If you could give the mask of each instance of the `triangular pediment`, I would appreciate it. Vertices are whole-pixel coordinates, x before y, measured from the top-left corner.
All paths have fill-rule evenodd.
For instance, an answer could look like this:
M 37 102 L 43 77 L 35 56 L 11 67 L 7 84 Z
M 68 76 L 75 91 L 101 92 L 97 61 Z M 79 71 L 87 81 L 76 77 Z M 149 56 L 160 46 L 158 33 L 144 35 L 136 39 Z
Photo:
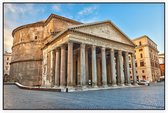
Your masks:
M 104 38 L 119 42 L 134 46 L 133 42 L 121 31 L 113 24 L 112 25 L 111 21 L 105 21 L 103 22 L 93 23 L 89 24 L 85 24 L 74 27 L 71 28 L 71 29 L 82 32 L 93 35 Z

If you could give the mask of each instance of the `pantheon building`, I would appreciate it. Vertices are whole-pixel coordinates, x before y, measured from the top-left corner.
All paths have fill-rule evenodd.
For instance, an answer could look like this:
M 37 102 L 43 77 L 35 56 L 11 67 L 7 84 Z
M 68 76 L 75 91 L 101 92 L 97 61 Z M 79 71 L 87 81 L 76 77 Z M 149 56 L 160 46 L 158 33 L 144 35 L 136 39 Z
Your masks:
M 51 14 L 46 20 L 42 21 L 21 26 L 13 30 L 12 34 L 13 36 L 12 56 L 11 63 L 11 69 L 10 74 L 16 82 L 24 86 L 46 88 L 50 88 L 61 89 L 62 92 L 66 89 L 73 91 L 77 90 L 94 89 L 114 87 L 132 86 L 130 80 L 129 61 L 128 57 L 131 56 L 132 65 L 133 85 L 136 85 L 136 74 L 134 54 L 135 45 L 122 31 L 109 20 L 105 21 L 95 22 L 86 24 L 60 16 L 53 14 Z

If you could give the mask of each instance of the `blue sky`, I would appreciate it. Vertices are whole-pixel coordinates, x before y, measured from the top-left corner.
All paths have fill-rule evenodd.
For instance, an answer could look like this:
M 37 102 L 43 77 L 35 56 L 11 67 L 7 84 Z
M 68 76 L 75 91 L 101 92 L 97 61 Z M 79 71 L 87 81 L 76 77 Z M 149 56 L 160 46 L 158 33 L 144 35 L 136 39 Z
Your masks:
M 85 23 L 88 23 L 97 21 L 110 20 L 117 26 L 131 39 L 132 39 L 145 35 L 149 36 L 158 46 L 158 50 L 162 53 L 164 52 L 164 4 L 127 4 L 116 4 L 118 3 L 112 4 L 102 4 L 98 3 L 100 4 L 5 4 L 4 7 L 4 47 L 5 51 L 11 51 L 12 42 L 12 38 L 11 33 L 13 29 L 21 25 L 27 24 L 38 21 L 47 19 L 48 16 L 52 13 L 59 15 Z

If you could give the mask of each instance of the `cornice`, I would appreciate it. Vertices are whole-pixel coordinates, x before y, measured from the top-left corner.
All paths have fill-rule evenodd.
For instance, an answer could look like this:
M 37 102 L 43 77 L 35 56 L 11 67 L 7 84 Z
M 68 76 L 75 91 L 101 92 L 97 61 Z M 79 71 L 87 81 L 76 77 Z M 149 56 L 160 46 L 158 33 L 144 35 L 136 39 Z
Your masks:
M 55 14 L 51 14 L 45 21 L 36 22 L 34 23 L 28 24 L 18 27 L 13 30 L 12 34 L 13 38 L 16 31 L 17 32 L 19 30 L 23 29 L 24 28 L 33 27 L 42 26 L 46 26 L 48 23 L 52 18 L 56 18 L 62 20 L 72 23 L 77 24 L 81 24 L 83 23 L 70 19 L 60 16 L 59 16 Z
M 144 44 L 146 45 L 136 46 L 135 49 L 137 49 L 145 47 L 149 47 L 153 49 L 157 52 L 159 52 L 157 49 L 152 46 L 148 44 Z
M 40 21 L 42 22 L 39 22 L 28 24 L 18 27 L 13 30 L 12 34 L 13 38 L 16 31 L 17 33 L 17 31 L 25 28 L 34 27 L 44 26 L 44 22 Z
M 12 61 L 10 64 L 21 62 L 25 62 L 36 61 L 42 61 L 42 59 L 25 59 L 27 60 L 22 60 Z
M 112 41 L 118 43 L 123 44 L 128 46 L 135 47 L 134 45 L 131 45 L 120 42 L 113 40 L 112 40 L 102 37 L 91 34 L 86 33 L 72 29 L 66 29 L 66 30 L 62 32 L 57 35 L 51 40 L 45 44 L 43 48 L 44 48 L 50 44 L 57 39 L 57 38 L 62 36 L 66 34 L 73 33 L 77 33 L 82 35 L 94 37 L 99 38 L 106 40 Z
M 137 38 L 135 38 L 131 41 L 135 41 L 141 39 L 146 38 L 151 41 L 157 46 L 157 44 L 146 35 L 144 35 Z
M 51 14 L 47 19 L 44 24 L 44 25 L 48 24 L 49 21 L 53 18 L 61 19 L 62 20 L 76 24 L 82 24 L 82 23 L 71 19 L 60 16 L 53 14 Z
M 33 41 L 27 41 L 18 43 L 12 46 L 12 49 L 17 46 L 23 44 L 25 44 L 30 43 L 28 44 L 33 43 L 41 43 L 41 41 L 35 41 L 31 40 Z

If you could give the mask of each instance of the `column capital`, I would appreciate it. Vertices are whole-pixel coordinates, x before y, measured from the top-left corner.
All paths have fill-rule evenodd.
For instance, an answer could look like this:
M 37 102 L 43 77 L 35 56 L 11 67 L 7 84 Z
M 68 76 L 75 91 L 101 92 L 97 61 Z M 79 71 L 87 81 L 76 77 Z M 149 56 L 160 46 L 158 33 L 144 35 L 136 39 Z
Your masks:
M 109 49 L 111 50 L 109 51 L 114 52 L 114 49 L 112 48 Z
M 73 44 L 73 42 L 71 41 L 69 41 L 68 44 Z
M 96 47 L 96 45 L 92 45 L 92 49 L 95 49 Z
M 122 51 L 120 50 L 118 50 L 118 54 L 121 55 L 122 53 Z
M 60 46 L 61 49 L 65 49 L 66 48 L 66 44 L 65 46 L 64 44 Z
M 103 52 L 107 49 L 105 47 L 101 47 L 101 49 Z
M 81 43 L 80 46 L 81 48 L 85 48 L 85 45 L 87 44 Z
M 124 55 L 128 55 L 128 52 L 126 50 L 124 53 L 126 54 Z
M 130 52 L 130 54 L 135 54 L 135 52 Z
M 135 53 L 131 53 L 131 56 L 134 57 L 135 57 Z
M 59 51 L 60 49 L 60 47 L 58 47 L 54 50 Z
M 56 49 L 54 49 L 50 51 L 53 55 L 55 51 L 55 50 Z

